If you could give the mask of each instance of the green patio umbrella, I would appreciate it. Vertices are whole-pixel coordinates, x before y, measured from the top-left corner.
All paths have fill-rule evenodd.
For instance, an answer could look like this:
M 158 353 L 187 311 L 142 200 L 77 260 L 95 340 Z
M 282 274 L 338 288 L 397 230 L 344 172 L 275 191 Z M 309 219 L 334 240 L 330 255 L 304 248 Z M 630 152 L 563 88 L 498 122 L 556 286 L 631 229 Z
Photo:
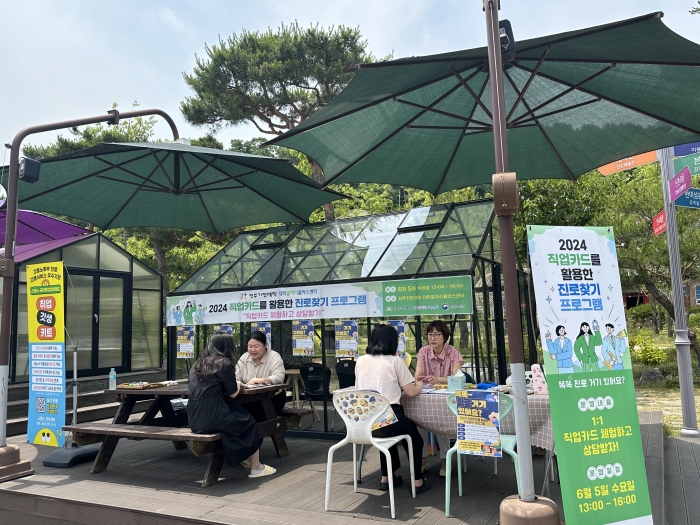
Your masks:
M 312 211 L 325 203 L 341 198 L 339 194 L 321 191 L 317 183 L 297 170 L 290 161 L 215 149 L 198 147 L 178 142 L 162 143 L 105 143 L 74 153 L 42 160 L 40 179 L 35 184 L 19 183 L 19 208 L 66 215 L 92 223 L 103 229 L 118 227 L 171 227 L 219 233 L 236 227 L 265 223 L 306 222 Z
M 521 179 L 556 178 L 573 180 L 596 167 L 635 154 L 700 139 L 700 47 L 669 30 L 661 21 L 662 12 L 591 28 L 517 42 L 514 57 L 503 56 L 505 108 L 510 169 Z M 489 183 L 495 173 L 487 47 L 469 50 L 360 65 L 354 79 L 332 102 L 308 120 L 267 144 L 280 144 L 306 153 L 323 167 L 327 185 L 342 182 L 371 182 L 397 184 L 425 189 L 434 194 L 472 185 Z

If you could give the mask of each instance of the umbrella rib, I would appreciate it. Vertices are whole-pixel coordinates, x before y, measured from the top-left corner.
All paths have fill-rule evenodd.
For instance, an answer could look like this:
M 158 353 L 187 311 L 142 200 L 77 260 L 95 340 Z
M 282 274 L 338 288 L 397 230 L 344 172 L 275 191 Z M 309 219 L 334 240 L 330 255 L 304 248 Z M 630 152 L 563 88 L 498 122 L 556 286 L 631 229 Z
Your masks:
M 551 140 L 541 125 L 537 117 L 533 115 L 533 119 L 539 130 L 556 156 L 564 169 L 572 181 L 575 182 L 575 178 L 573 176 L 571 172 L 557 150 L 554 146 Z M 508 71 L 504 71 L 504 74 L 511 84 L 516 93 L 519 91 L 516 85 Z M 523 97 L 522 102 L 528 111 L 531 111 L 527 102 Z
M 457 153 L 468 128 L 469 122 L 464 126 L 463 131 L 460 135 L 447 165 L 444 171 L 435 193 L 436 195 L 439 194 L 445 181 L 452 163 Z M 488 76 L 484 81 L 481 87 L 478 97 L 480 99 L 482 95 L 489 80 Z M 471 118 L 476 110 L 476 104 L 474 104 L 471 109 L 469 117 Z M 492 126 L 491 126 L 488 131 L 492 131 Z
M 419 104 L 396 98 L 392 99 L 396 102 L 402 103 L 407 105 L 448 117 L 464 121 L 469 123 L 470 122 L 484 126 L 489 126 L 489 124 L 485 122 L 465 117 L 433 108 Z
M 164 161 L 170 156 L 171 152 L 168 152 L 161 161 L 157 156 L 153 150 L 151 150 L 151 155 L 156 159 L 157 165 L 156 169 L 160 168 L 161 171 L 171 185 L 172 190 L 177 191 L 173 182 L 170 178 L 162 164 L 162 161 Z M 149 176 L 149 178 L 155 173 L 155 169 Z
M 207 206 L 203 200 L 202 196 L 201 191 L 192 178 L 190 179 L 202 206 L 212 227 L 214 232 L 219 233 L 218 229 L 215 225 L 209 211 Z M 191 174 L 189 171 L 189 167 L 186 165 L 187 172 Z
M 191 184 L 197 186 L 194 182 L 196 178 L 200 176 L 204 171 L 220 157 L 220 155 L 215 155 L 214 158 L 207 163 L 193 176 L 188 164 L 187 163 L 183 154 L 182 159 L 187 171 L 189 176 L 190 176 L 190 180 L 183 186 L 180 188 L 183 190 Z M 198 156 L 199 161 L 200 160 Z
M 321 188 L 325 190 L 326 188 L 345 173 L 364 159 L 400 132 L 405 129 L 426 113 L 426 110 L 422 110 L 404 124 L 395 130 L 363 154 L 357 159 L 322 184 Z M 459 89 L 460 84 L 458 84 L 448 90 L 429 105 L 431 107 L 443 101 L 449 96 Z M 474 76 L 479 73 L 479 69 L 468 78 L 470 79 Z
M 300 173 L 301 177 L 297 178 L 293 178 L 262 168 L 249 165 L 239 161 L 234 161 L 222 156 L 218 160 L 238 165 L 253 170 L 256 172 L 262 172 L 278 178 L 306 185 L 315 189 L 319 189 L 318 183 Z M 213 163 L 211 167 L 230 178 L 235 180 L 237 177 L 252 174 L 250 173 L 245 173 L 237 175 L 232 175 L 227 173 Z M 270 160 L 278 162 L 290 162 L 283 159 L 275 159 L 270 156 Z M 201 160 L 202 160 L 198 155 L 193 155 Z
M 130 181 L 127 181 L 107 176 L 103 175 L 98 175 L 94 177 L 102 179 L 108 180 L 124 184 L 127 184 L 137 186 L 141 186 L 142 183 L 138 183 Z M 159 192 L 169 192 L 170 190 L 165 187 L 159 185 L 157 186 L 144 188 L 146 189 Z M 152 181 L 146 181 L 149 182 L 154 182 Z
M 469 93 L 479 105 L 489 118 L 494 119 L 490 111 L 467 83 L 469 79 L 463 79 L 460 73 L 454 68 L 450 62 L 447 62 L 447 66 L 451 71 L 454 76 L 458 79 L 460 83 Z
M 99 161 L 110 166 L 115 169 L 125 172 L 133 176 L 142 180 L 146 180 L 144 177 L 132 171 L 125 168 L 120 164 L 116 164 L 109 161 L 98 156 L 93 157 Z M 155 181 L 149 181 L 152 183 L 159 186 L 163 189 L 167 191 L 170 189 L 166 186 L 160 184 Z M 127 182 L 117 179 L 112 179 L 118 182 Z M 144 157 L 148 156 L 147 153 Z
M 492 127 L 476 127 L 468 128 L 465 126 L 440 126 L 434 125 L 436 126 L 426 125 L 410 125 L 406 127 L 409 129 L 431 129 L 454 130 L 459 130 L 464 131 L 468 129 L 488 131 L 492 131 Z
M 274 204 L 287 212 L 291 215 L 297 218 L 303 222 L 301 223 L 308 223 L 308 218 L 304 219 L 300 217 L 295 213 L 278 203 Z M 236 181 L 238 182 L 257 195 L 261 197 L 269 202 L 270 200 L 262 194 L 250 186 L 246 184 L 242 181 Z
M 114 221 L 125 208 L 137 194 L 141 188 L 146 182 L 150 182 L 148 179 L 154 175 L 158 169 L 156 165 L 148 176 L 146 181 L 141 184 L 124 203 L 117 212 L 107 224 L 101 229 L 107 230 Z
M 523 89 L 506 117 L 506 122 L 508 122 L 526 93 L 535 77 L 536 77 L 541 67 L 544 63 L 551 49 L 552 48 L 548 45 L 539 61 L 534 70 L 530 75 Z
M 540 119 L 560 113 L 571 110 L 594 103 L 602 101 L 600 98 L 593 99 L 569 106 L 563 108 L 539 115 L 538 114 L 536 118 Z M 508 126 L 514 128 L 520 127 L 523 125 L 528 125 L 534 121 L 535 117 L 532 117 L 527 119 L 520 122 L 511 123 L 513 124 Z
M 510 122 L 513 124 L 517 124 L 519 120 L 526 118 L 535 112 L 568 94 L 578 89 L 583 85 L 609 71 L 615 67 L 615 64 L 613 63 L 583 80 L 574 85 L 569 84 L 559 81 L 554 81 L 561 84 L 570 86 L 569 88 L 556 95 L 550 99 L 545 101 L 529 111 L 527 111 Z M 513 65 L 519 68 L 532 73 L 532 70 L 521 65 L 514 61 Z M 546 75 L 539 74 L 542 76 L 546 78 Z
M 396 93 L 393 93 L 372 101 L 353 109 L 341 113 L 325 120 L 308 125 L 301 129 L 294 128 L 262 144 L 262 146 L 271 146 L 282 140 L 286 140 L 292 136 L 302 133 L 345 117 L 351 114 L 384 102 L 391 99 L 422 88 L 431 84 L 447 79 L 451 76 L 449 74 L 437 78 L 433 78 L 414 86 L 412 86 Z M 481 60 L 467 68 L 462 72 L 468 71 L 476 67 L 477 71 L 470 75 L 469 79 L 479 73 L 483 67 L 483 63 Z M 444 59 L 439 61 L 443 63 Z
M 599 64 L 613 61 L 618 64 L 643 65 L 673 66 L 692 67 L 697 67 L 699 62 L 686 62 L 651 60 L 647 60 L 613 59 L 592 59 L 570 58 L 550 58 L 548 62 L 578 63 Z M 535 60 L 534 58 L 518 57 L 518 61 L 531 61 Z
M 580 91 L 594 97 L 598 97 L 606 101 L 620 106 L 648 117 L 678 128 L 693 134 L 700 134 L 700 130 L 690 128 L 683 125 L 634 107 L 622 102 L 590 90 L 579 88 Z M 542 77 L 552 81 L 557 82 L 563 85 L 570 85 L 568 82 L 540 73 Z M 521 65 L 515 66 L 527 71 L 528 69 Z

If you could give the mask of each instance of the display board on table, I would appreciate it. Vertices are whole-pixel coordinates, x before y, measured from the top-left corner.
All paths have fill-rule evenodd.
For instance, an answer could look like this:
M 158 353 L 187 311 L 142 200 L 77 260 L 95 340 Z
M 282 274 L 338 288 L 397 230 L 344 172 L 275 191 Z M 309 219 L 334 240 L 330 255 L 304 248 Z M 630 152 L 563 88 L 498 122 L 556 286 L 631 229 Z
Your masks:
M 294 356 L 314 356 L 314 337 L 315 333 L 313 321 L 307 320 L 294 320 L 292 323 L 292 347 Z
M 457 276 L 403 280 L 317 285 L 254 290 L 173 296 L 167 298 L 167 325 L 172 326 L 193 324 L 196 312 L 201 305 L 204 312 L 196 317 L 204 324 L 222 324 L 244 322 L 303 319 L 331 319 L 381 317 L 402 317 L 416 315 L 448 315 L 473 313 L 471 276 Z M 192 317 L 192 322 L 183 321 L 185 308 Z
M 399 338 L 397 353 L 402 359 L 405 358 L 406 353 L 405 330 L 405 323 L 403 319 L 398 320 L 394 319 L 395 320 L 388 320 L 387 324 L 394 327 L 397 331 Z
M 356 320 L 337 320 L 335 322 L 335 352 L 336 358 L 356 358 L 359 356 L 358 343 L 358 325 Z
M 562 498 L 567 525 L 629 524 L 652 525 L 652 519 L 631 366 L 623 299 L 613 229 L 608 227 L 527 226 L 528 242 L 537 309 L 560 476 Z
M 29 399 L 27 429 L 27 442 L 54 447 L 64 447 L 65 439 L 62 428 L 65 423 L 65 405 L 66 401 L 65 382 L 65 333 L 64 295 L 65 291 L 63 262 L 27 264 L 27 298 L 29 365 Z
M 483 390 L 457 390 L 455 394 L 457 405 L 457 451 L 461 454 L 495 457 L 502 457 L 502 449 L 500 437 L 499 393 Z

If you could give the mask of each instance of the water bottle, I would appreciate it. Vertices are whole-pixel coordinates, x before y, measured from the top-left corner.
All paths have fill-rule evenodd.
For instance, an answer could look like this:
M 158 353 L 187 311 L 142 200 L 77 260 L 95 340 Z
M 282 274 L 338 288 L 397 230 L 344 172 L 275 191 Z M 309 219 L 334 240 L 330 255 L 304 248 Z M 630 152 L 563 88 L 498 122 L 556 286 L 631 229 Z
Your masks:
M 116 389 L 116 382 L 117 376 L 114 368 L 111 368 L 108 378 L 109 378 L 109 389 L 112 390 Z

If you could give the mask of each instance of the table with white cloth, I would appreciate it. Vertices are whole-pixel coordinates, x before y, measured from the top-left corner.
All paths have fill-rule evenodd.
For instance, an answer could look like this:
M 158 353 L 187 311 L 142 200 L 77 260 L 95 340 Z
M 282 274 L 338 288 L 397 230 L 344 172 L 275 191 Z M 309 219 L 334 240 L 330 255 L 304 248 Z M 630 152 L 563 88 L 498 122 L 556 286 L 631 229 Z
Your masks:
M 447 395 L 439 393 L 426 393 L 413 397 L 409 397 L 404 393 L 401 398 L 405 415 L 412 420 L 416 425 L 436 434 L 457 438 L 457 421 L 456 417 L 447 404 Z M 549 396 L 545 395 L 527 395 L 530 423 L 530 430 L 532 445 L 554 452 L 554 443 Z M 512 410 L 501 423 L 500 431 L 505 434 L 515 434 L 515 424 Z

